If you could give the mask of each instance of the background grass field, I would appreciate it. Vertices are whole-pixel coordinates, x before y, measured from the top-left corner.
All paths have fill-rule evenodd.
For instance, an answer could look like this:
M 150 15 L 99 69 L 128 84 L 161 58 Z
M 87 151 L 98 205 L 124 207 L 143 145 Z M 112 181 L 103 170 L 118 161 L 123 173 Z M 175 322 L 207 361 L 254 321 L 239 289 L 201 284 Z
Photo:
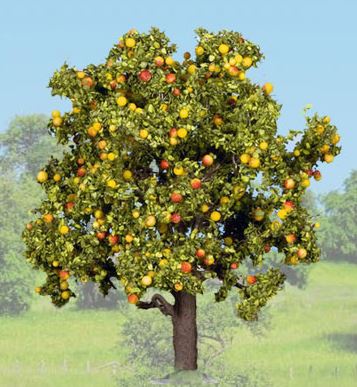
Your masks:
M 281 387 L 300 386 L 325 387 L 329 386 L 357 386 L 357 265 L 321 262 L 311 267 L 309 283 L 306 289 L 302 290 L 289 286 L 271 302 L 272 319 L 271 328 L 264 337 L 254 336 L 244 325 L 236 329 L 234 343 L 224 354 L 224 362 L 227 368 L 246 374 L 253 372 L 272 385 Z M 126 366 L 125 355 L 129 349 L 118 346 L 121 323 L 125 320 L 124 311 L 77 311 L 70 307 L 62 309 L 55 309 L 45 300 L 40 297 L 29 313 L 17 318 L 0 317 L 0 386 L 8 387 L 77 386 L 113 386 L 117 384 L 116 378 Z M 150 385 L 144 381 L 142 385 Z

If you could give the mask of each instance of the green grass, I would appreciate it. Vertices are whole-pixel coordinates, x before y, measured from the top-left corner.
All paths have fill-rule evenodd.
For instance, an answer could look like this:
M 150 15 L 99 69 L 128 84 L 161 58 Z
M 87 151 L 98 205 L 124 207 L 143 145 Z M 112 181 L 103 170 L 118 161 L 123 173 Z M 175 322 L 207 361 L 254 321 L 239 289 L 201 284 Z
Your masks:
M 116 344 L 119 338 L 120 326 L 122 315 L 119 311 L 89 311 L 81 312 L 63 309 L 58 310 L 51 307 L 44 310 L 37 308 L 21 317 L 13 318 L 0 318 L 0 386 L 108 386 L 113 385 L 112 367 L 98 368 L 111 362 L 120 360 L 120 353 Z
M 226 368 L 238 374 L 249 374 L 250 370 L 261 373 L 266 380 L 279 387 L 327 387 L 331 386 L 346 387 L 357 385 L 357 265 L 321 262 L 311 267 L 309 283 L 307 289 L 301 290 L 289 286 L 272 301 L 269 308 L 272 314 L 272 329 L 263 337 L 254 337 L 244 325 L 236 329 L 234 345 L 224 353 Z M 34 306 L 30 312 L 16 318 L 0 317 L 0 386 L 9 387 L 17 387 L 106 386 L 114 386 L 113 368 L 109 367 L 99 368 L 113 361 L 125 364 L 125 348 L 120 348 L 118 344 L 123 313 L 119 311 L 93 311 L 79 312 L 70 307 L 55 309 L 42 298 Z
M 311 386 L 315 387 L 338 386 L 357 386 L 357 265 L 320 262 L 311 268 L 309 284 L 306 290 L 301 290 L 289 286 L 270 303 L 273 316 L 272 328 L 265 337 L 259 338 L 252 335 L 245 328 L 239 329 L 235 337 L 234 345 L 225 355 L 227 363 L 231 367 L 249 369 L 252 365 L 265 375 L 274 385 L 287 387 L 294 386 Z

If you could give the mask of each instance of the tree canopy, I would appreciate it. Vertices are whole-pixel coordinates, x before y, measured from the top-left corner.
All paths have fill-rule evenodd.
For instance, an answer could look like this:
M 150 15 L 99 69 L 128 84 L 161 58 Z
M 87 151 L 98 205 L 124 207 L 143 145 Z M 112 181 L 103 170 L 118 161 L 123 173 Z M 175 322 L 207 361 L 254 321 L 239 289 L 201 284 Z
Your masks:
M 290 131 L 286 137 L 277 133 L 277 121 L 282 106 L 272 98 L 273 84 L 258 85 L 247 77 L 250 68 L 257 67 L 263 56 L 259 47 L 236 32 L 224 30 L 213 34 L 202 28 L 196 29 L 197 43 L 194 56 L 185 52 L 183 62 L 173 58 L 176 48 L 161 30 L 153 27 L 147 34 L 129 30 L 111 50 L 104 64 L 91 64 L 80 70 L 65 63 L 53 76 L 49 83 L 53 95 L 70 98 L 74 109 L 63 114 L 58 111 L 52 113 L 49 128 L 61 144 L 71 144 L 62 161 L 52 158 L 36 176 L 48 196 L 35 211 L 37 218 L 27 225 L 23 235 L 27 246 L 26 258 L 37 268 L 47 273 L 47 282 L 36 290 L 43 295 L 50 295 L 54 304 L 61 307 L 75 294 L 68 286 L 68 277 L 97 282 L 105 294 L 113 285 L 111 278 L 119 278 L 124 286 L 130 302 L 139 304 L 147 288 L 152 287 L 173 292 L 203 293 L 205 279 L 217 277 L 222 283 L 216 294 L 216 301 L 224 300 L 230 289 L 237 286 L 239 293 L 238 314 L 245 319 L 255 319 L 258 311 L 283 286 L 285 275 L 276 267 L 261 270 L 265 254 L 273 247 L 283 255 L 287 265 L 306 264 L 318 261 L 320 252 L 316 242 L 313 218 L 302 204 L 302 197 L 312 178 L 319 179 L 320 175 L 316 167 L 319 162 L 331 162 L 340 151 L 338 133 L 328 116 L 306 115 L 306 128 L 302 131 Z M 255 273 L 241 274 L 239 268 L 247 259 L 254 264 Z
M 344 183 L 344 190 L 341 192 L 333 191 L 323 196 L 322 201 L 324 207 L 325 215 L 322 222 L 321 230 L 319 234 L 324 258 L 335 260 L 343 260 L 357 263 L 357 245 L 356 241 L 357 221 L 357 171 L 354 169 Z

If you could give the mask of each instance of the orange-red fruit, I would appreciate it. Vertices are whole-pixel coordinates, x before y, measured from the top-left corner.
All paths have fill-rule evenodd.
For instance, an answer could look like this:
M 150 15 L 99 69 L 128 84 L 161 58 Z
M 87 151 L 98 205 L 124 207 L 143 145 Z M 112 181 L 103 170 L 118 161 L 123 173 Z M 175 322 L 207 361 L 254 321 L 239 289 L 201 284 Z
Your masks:
M 115 90 L 117 86 L 117 82 L 114 80 L 110 82 L 110 86 L 112 90 Z
M 295 186 L 295 181 L 293 179 L 289 178 L 286 181 L 285 179 L 284 186 L 287 189 L 293 189 Z
M 166 82 L 170 84 L 175 82 L 176 80 L 176 75 L 174 73 L 170 73 L 165 76 Z
M 192 189 L 200 189 L 202 184 L 201 185 L 201 180 L 197 178 L 195 178 L 191 180 L 191 185 Z
M 255 283 L 256 283 L 256 276 L 252 275 L 247 275 L 247 283 L 251 285 Z
M 297 239 L 295 234 L 289 234 L 285 236 L 285 238 L 287 242 L 287 243 L 291 244 L 295 242 L 296 240 Z
M 179 96 L 181 93 L 180 89 L 179 88 L 175 88 L 172 90 L 172 94 L 175 96 Z
M 140 71 L 138 76 L 141 81 L 146 82 L 150 81 L 152 77 L 152 73 L 148 70 L 143 70 L 141 71 Z
M 286 207 L 286 208 L 291 210 L 292 209 L 295 207 L 294 203 L 291 201 L 285 201 L 284 203 L 284 207 Z
M 187 262 L 182 262 L 181 265 L 181 271 L 184 273 L 190 273 L 192 269 L 192 267 L 191 263 Z
M 136 304 L 138 301 L 139 300 L 137 295 L 135 294 L 130 294 L 128 297 L 128 302 L 131 304 Z
M 297 256 L 301 259 L 302 259 L 306 258 L 307 254 L 307 250 L 304 248 L 299 248 L 297 252 Z
M 77 176 L 81 177 L 85 176 L 86 172 L 86 169 L 84 167 L 80 167 L 77 171 Z
M 67 280 L 69 277 L 69 272 L 64 270 L 60 270 L 62 271 L 59 271 L 59 277 L 63 280 Z
M 101 240 L 105 239 L 106 235 L 106 232 L 102 231 L 104 232 L 98 232 L 96 233 L 96 237 L 100 240 Z
M 182 202 L 183 198 L 183 196 L 178 192 L 173 192 L 170 197 L 170 200 L 174 203 L 178 203 Z
M 196 257 L 200 259 L 204 258 L 205 256 L 205 250 L 201 249 L 197 249 L 196 252 Z
M 202 160 L 202 164 L 206 167 L 208 167 L 212 165 L 214 161 L 213 157 L 210 155 L 207 155 L 203 156 Z
M 314 176 L 313 174 L 315 180 L 317 181 L 321 180 L 321 172 L 319 170 L 315 170 L 314 172 Z
M 264 247 L 264 252 L 267 253 L 271 250 L 271 248 L 269 244 L 266 244 Z
M 159 67 L 163 65 L 164 63 L 164 59 L 161 57 L 156 57 L 154 61 L 155 65 Z
M 75 203 L 73 202 L 67 202 L 65 205 L 65 209 L 69 211 L 72 210 L 75 205 Z
M 52 222 L 54 218 L 52 214 L 46 214 L 42 216 L 44 217 L 43 218 L 44 222 L 49 223 L 51 223 Z
M 169 132 L 169 136 L 172 137 L 177 137 L 177 129 L 175 128 L 171 128 Z
M 171 214 L 170 218 L 171 222 L 176 224 L 180 223 L 181 219 L 181 218 L 180 214 L 176 213 L 172 213 L 174 214 Z
M 116 245 L 119 241 L 119 237 L 118 235 L 114 235 L 112 234 L 108 236 L 108 238 L 110 245 Z
M 93 78 L 87 77 L 86 77 L 82 79 L 82 85 L 86 87 L 92 87 L 94 83 L 92 79 Z
M 167 170 L 169 167 L 169 162 L 166 160 L 161 160 L 160 164 L 160 168 L 164 170 Z

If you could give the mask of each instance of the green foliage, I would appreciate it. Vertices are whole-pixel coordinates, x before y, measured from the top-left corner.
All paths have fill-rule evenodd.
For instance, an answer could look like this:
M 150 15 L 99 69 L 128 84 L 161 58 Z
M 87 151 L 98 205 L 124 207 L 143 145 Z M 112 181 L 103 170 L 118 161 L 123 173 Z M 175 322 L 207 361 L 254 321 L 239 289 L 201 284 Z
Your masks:
M 30 291 L 33 285 L 33 277 L 30 266 L 23 263 L 23 244 L 18 230 L 23 226 L 23 222 L 29 219 L 28 209 L 40 202 L 38 197 L 26 194 L 37 190 L 36 186 L 33 180 L 25 177 L 19 182 L 14 181 L 12 177 L 7 174 L 0 175 L 0 231 L 1 235 L 0 242 L 0 314 L 17 314 L 29 308 L 31 297 Z
M 267 83 L 262 87 L 247 79 L 249 69 L 258 65 L 263 56 L 259 47 L 235 32 L 225 30 L 212 34 L 202 28 L 196 30 L 198 43 L 195 57 L 186 52 L 182 63 L 171 58 L 176 48 L 161 31 L 153 27 L 148 33 L 128 31 L 110 51 L 105 63 L 88 66 L 80 71 L 65 63 L 50 79 L 51 94 L 69 98 L 73 104 L 73 110 L 62 114 L 55 110 L 47 127 L 61 144 L 71 144 L 62 161 L 52 158 L 38 177 L 48 197 L 37 208 L 32 230 L 25 230 L 23 234 L 27 247 L 26 256 L 33 266 L 47 273 L 48 278 L 40 293 L 51 296 L 53 304 L 63 306 L 74 293 L 72 289 L 63 291 L 63 275 L 97 282 L 105 295 L 112 286 L 111 278 L 120 278 L 128 295 L 141 298 L 149 286 L 170 292 L 179 289 L 195 294 L 204 292 L 203 282 L 215 277 L 222 281 L 215 300 L 224 300 L 232 287 L 239 286 L 241 299 L 237 310 L 242 318 L 255 318 L 258 311 L 282 286 L 284 275 L 277 269 L 261 270 L 267 247 L 276 247 L 288 265 L 307 264 L 318 261 L 320 252 L 316 242 L 313 219 L 301 202 L 311 176 L 320 177 L 314 169 L 320 161 L 330 162 L 340 151 L 338 135 L 328 116 L 306 116 L 306 130 L 292 131 L 285 137 L 277 134 L 277 122 L 281 106 L 271 97 L 272 85 Z M 249 284 L 246 278 L 230 268 L 251 260 L 257 272 L 256 283 Z M 200 259 L 196 255 L 197 248 L 205 250 L 205 257 Z M 51 222 L 44 221 L 47 214 L 54 216 Z M 200 184 L 196 187 L 193 179 L 198 179 Z
M 285 279 L 285 275 L 277 269 L 270 268 L 265 274 L 257 274 L 255 286 L 242 288 L 239 291 L 242 301 L 237 306 L 237 311 L 239 316 L 246 320 L 255 320 L 258 318 L 257 314 L 257 310 L 266 305 L 267 301 L 281 289 Z
M 351 175 L 344 181 L 344 192 L 333 191 L 322 197 L 322 202 L 324 206 L 325 214 L 321 226 L 321 230 L 319 233 L 319 239 L 321 242 L 323 256 L 330 260 L 343 260 L 357 263 L 357 245 L 356 241 L 357 229 L 357 171 L 352 171 Z
M 47 125 L 48 121 L 48 116 L 37 114 L 32 115 L 16 116 L 10 123 L 8 129 L 4 132 L 0 134 L 0 166 L 1 170 L 9 170 L 24 173 L 28 173 L 35 177 L 40 167 L 42 167 L 48 159 L 50 155 L 60 156 L 61 152 L 60 147 L 56 146 L 56 142 L 54 138 L 48 135 Z

